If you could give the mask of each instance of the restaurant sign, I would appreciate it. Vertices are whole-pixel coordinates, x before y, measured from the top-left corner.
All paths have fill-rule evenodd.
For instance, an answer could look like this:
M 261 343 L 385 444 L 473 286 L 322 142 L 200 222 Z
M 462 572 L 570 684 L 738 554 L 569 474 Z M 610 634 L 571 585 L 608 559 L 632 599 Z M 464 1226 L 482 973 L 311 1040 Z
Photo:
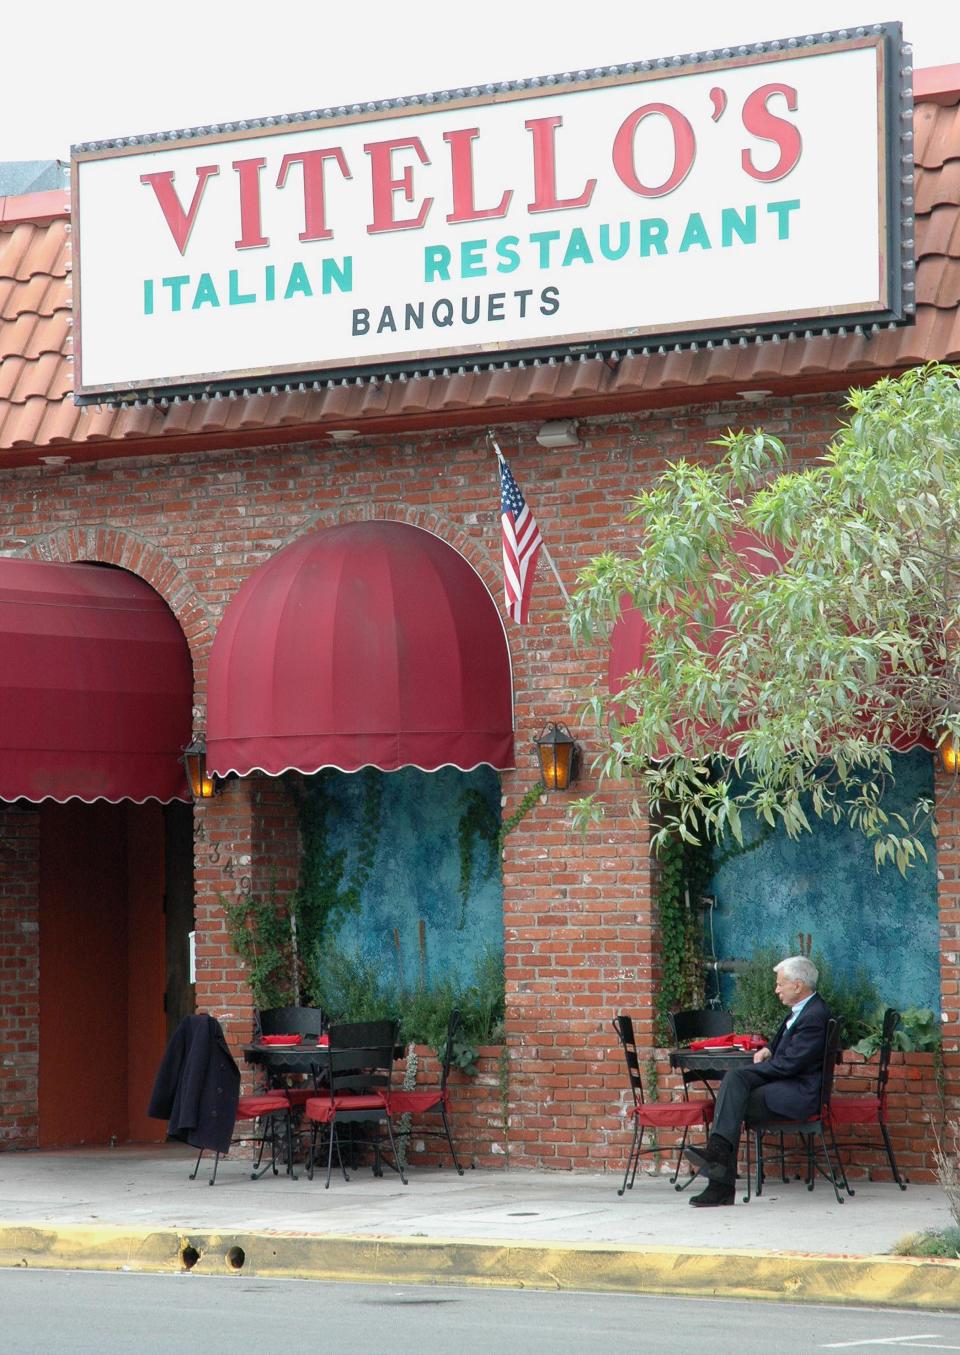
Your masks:
M 256 384 L 405 370 L 458 360 L 473 363 L 910 319 L 913 261 L 908 229 L 913 166 L 909 63 L 904 67 L 899 23 L 566 75 L 75 147 L 73 163 L 77 397 L 222 390 Z

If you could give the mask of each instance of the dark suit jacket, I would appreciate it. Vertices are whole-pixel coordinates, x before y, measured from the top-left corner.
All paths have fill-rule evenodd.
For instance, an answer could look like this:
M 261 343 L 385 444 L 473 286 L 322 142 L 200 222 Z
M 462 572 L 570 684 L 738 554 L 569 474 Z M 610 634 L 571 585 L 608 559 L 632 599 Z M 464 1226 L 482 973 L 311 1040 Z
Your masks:
M 239 1096 L 240 1073 L 228 1047 L 220 1024 L 208 1014 L 186 1017 L 172 1036 L 158 1070 L 148 1110 L 149 1116 L 169 1120 L 168 1138 L 181 1140 L 197 1148 L 227 1152 L 232 1138 Z
M 773 1057 L 765 1063 L 756 1065 L 766 1083 L 764 1097 L 768 1108 L 774 1115 L 803 1120 L 819 1113 L 822 1069 L 827 1025 L 830 1018 L 829 1008 L 816 992 L 810 999 L 790 1029 L 786 1030 L 786 1017 L 770 1044 Z

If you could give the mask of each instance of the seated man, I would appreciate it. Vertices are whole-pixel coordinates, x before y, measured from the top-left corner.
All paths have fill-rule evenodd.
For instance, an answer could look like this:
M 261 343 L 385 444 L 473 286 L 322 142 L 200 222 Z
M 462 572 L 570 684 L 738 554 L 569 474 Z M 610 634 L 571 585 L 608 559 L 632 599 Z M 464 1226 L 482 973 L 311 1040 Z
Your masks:
M 688 1201 L 692 1206 L 705 1207 L 733 1204 L 740 1133 L 745 1123 L 778 1116 L 790 1119 L 806 1119 L 819 1113 L 821 1077 L 827 1026 L 830 1014 L 826 1004 L 816 992 L 818 969 L 806 956 L 792 956 L 775 965 L 776 993 L 783 1004 L 791 1009 L 770 1043 L 755 1053 L 752 1066 L 726 1072 L 718 1093 L 711 1134 L 704 1148 L 687 1147 L 684 1154 L 709 1181 L 706 1190 Z

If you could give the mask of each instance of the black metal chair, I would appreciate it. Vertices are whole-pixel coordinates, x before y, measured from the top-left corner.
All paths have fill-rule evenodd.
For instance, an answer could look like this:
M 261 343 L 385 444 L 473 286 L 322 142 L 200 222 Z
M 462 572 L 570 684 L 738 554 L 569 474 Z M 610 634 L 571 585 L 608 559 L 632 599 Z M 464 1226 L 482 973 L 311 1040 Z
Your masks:
M 632 1102 L 629 1112 L 633 1121 L 633 1135 L 623 1182 L 617 1193 L 621 1196 L 633 1186 L 641 1154 L 660 1151 L 658 1145 L 643 1149 L 642 1142 L 644 1130 L 649 1129 L 655 1132 L 660 1129 L 682 1130 L 676 1166 L 669 1180 L 679 1191 L 686 1187 L 676 1185 L 690 1128 L 706 1128 L 712 1119 L 714 1104 L 708 1099 L 688 1100 L 685 1088 L 683 1101 L 645 1102 L 640 1069 L 640 1058 L 635 1039 L 632 1018 L 623 1012 L 615 1017 L 612 1024 L 621 1044 L 624 1053 Z
M 370 1021 L 332 1024 L 328 1029 L 329 1048 L 333 1050 L 367 1049 L 390 1046 L 396 1059 L 399 1052 L 397 1046 L 399 1022 L 392 1018 L 383 1018 Z M 355 1165 L 356 1154 L 369 1144 L 369 1136 L 360 1130 L 356 1136 L 352 1127 L 346 1136 L 348 1155 L 351 1161 Z M 372 1144 L 373 1154 L 373 1174 L 382 1177 L 384 1162 L 392 1166 L 388 1159 L 382 1155 L 378 1136 Z M 343 1144 L 338 1139 L 337 1150 L 340 1155 L 343 1150 Z
M 264 1035 L 276 1035 L 287 1034 L 319 1037 L 324 1031 L 325 1023 L 322 1011 L 318 1008 L 302 1006 L 284 1006 L 262 1010 L 257 1013 L 255 1034 Z
M 263 1035 L 300 1035 L 308 1040 L 320 1037 L 326 1027 L 322 1009 L 295 1005 L 260 1010 L 256 1013 L 255 1026 L 255 1040 Z M 269 1090 L 282 1091 L 286 1094 L 291 1112 L 297 1112 L 317 1090 L 312 1080 L 297 1079 L 293 1082 L 287 1077 L 275 1080 L 279 1084 Z M 291 1122 L 289 1138 L 292 1143 L 294 1127 Z
M 394 1019 L 382 1019 L 367 1022 L 339 1023 L 329 1026 L 328 1033 L 331 1049 L 368 1048 L 388 1044 L 395 1045 L 398 1032 L 398 1022 Z
M 840 1187 L 849 1190 L 833 1134 L 830 1111 L 833 1084 L 841 1031 L 839 1022 L 832 1018 L 827 1025 L 821 1075 L 820 1108 L 815 1115 L 803 1121 L 774 1116 L 758 1121 L 748 1121 L 744 1128 L 746 1144 L 746 1170 L 747 1192 L 743 1200 L 749 1202 L 751 1187 L 751 1140 L 756 1149 L 756 1195 L 761 1196 L 764 1180 L 763 1135 L 770 1132 L 781 1135 L 780 1160 L 783 1173 L 783 1136 L 793 1134 L 801 1136 L 806 1152 L 806 1182 L 808 1190 L 813 1190 L 817 1173 L 824 1176 L 833 1186 L 838 1203 L 845 1202 Z M 816 1145 L 822 1149 L 826 1170 L 816 1161 Z M 827 1141 L 828 1134 L 837 1162 L 836 1168 Z
M 403 1184 L 407 1184 L 393 1131 L 389 1098 L 395 1042 L 391 1039 L 388 1043 L 375 1047 L 329 1047 L 325 1052 L 327 1087 L 306 1101 L 304 1115 L 312 1124 L 307 1176 L 313 1178 L 319 1129 L 325 1125 L 328 1135 L 326 1188 L 329 1188 L 335 1146 L 345 1181 L 349 1179 L 339 1146 L 338 1126 L 362 1123 L 386 1127 L 394 1164 Z M 379 1144 L 374 1144 L 378 1163 L 380 1154 Z
M 407 1114 L 416 1116 L 433 1111 L 438 1111 L 442 1119 L 443 1128 L 456 1171 L 461 1176 L 465 1173 L 459 1162 L 452 1138 L 447 1113 L 449 1106 L 447 1088 L 447 1081 L 452 1061 L 454 1041 L 462 1021 L 462 1013 L 457 1009 L 453 1009 L 449 1017 L 439 1087 L 425 1090 L 407 1089 L 392 1090 L 390 1094 L 390 1108 L 393 1115 Z M 431 1134 L 437 1131 L 424 1131 Z
M 830 1104 L 830 1118 L 834 1129 L 850 1126 L 875 1125 L 879 1128 L 889 1164 L 894 1180 L 901 1190 L 906 1190 L 906 1179 L 902 1177 L 898 1169 L 887 1127 L 887 1086 L 894 1034 L 900 1020 L 900 1014 L 895 1008 L 887 1008 L 884 1014 L 879 1050 L 876 1089 L 872 1094 L 838 1094 L 833 1097 Z M 851 1139 L 841 1143 L 840 1148 L 872 1147 L 863 1140 Z M 852 1196 L 855 1192 L 848 1185 L 847 1189 Z
M 667 1014 L 674 1046 L 679 1047 L 693 1040 L 731 1034 L 734 1030 L 734 1020 L 731 1012 L 718 1008 L 686 1009 Z M 682 1070 L 681 1074 L 685 1089 L 692 1083 L 697 1083 L 706 1088 L 711 1097 L 715 1097 L 714 1084 L 720 1082 L 724 1075 L 724 1069 L 704 1068 L 696 1070 Z

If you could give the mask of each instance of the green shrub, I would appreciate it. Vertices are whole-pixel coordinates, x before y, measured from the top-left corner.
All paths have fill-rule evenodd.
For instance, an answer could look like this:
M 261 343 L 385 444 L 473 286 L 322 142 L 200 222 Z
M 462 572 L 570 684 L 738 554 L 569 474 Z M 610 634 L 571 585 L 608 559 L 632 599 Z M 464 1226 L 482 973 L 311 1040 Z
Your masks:
M 940 1231 L 927 1229 L 920 1233 L 907 1236 L 896 1243 L 892 1250 L 895 1255 L 918 1257 L 930 1257 L 954 1259 L 960 1259 L 960 1227 L 953 1227 Z
M 814 953 L 812 958 L 819 971 L 817 990 L 829 1007 L 831 1015 L 841 1023 L 841 1047 L 847 1048 L 866 1034 L 870 1025 L 870 1019 L 880 1000 L 877 988 L 864 971 L 859 970 L 852 976 L 835 973 L 822 954 Z
M 357 950 L 350 952 L 334 945 L 326 948 L 314 967 L 312 991 L 318 1004 L 332 1023 L 389 1019 L 398 1019 L 400 1042 L 427 1044 L 442 1056 L 451 1009 L 458 1006 L 464 1019 L 454 1046 L 454 1065 L 471 1074 L 476 1071 L 477 1046 L 502 1041 L 504 1030 L 504 976 L 502 956 L 491 950 L 484 953 L 477 963 L 471 981 L 464 983 L 448 979 L 426 985 L 421 980 L 412 986 L 381 980 L 379 966 Z
M 908 1007 L 901 1014 L 901 1021 L 894 1032 L 892 1047 L 896 1050 L 907 1052 L 913 1051 L 932 1052 L 940 1048 L 942 1041 L 942 1032 L 936 1013 L 928 1008 Z M 885 1007 L 881 1004 L 873 1013 L 869 1021 L 866 1035 L 853 1046 L 855 1051 L 870 1058 L 880 1047 Z
M 774 992 L 775 977 L 772 967 L 785 957 L 779 947 L 767 946 L 755 951 L 735 978 L 735 993 L 732 1005 L 735 1029 L 742 1033 L 757 1033 L 770 1040 L 783 1020 L 785 1010 Z

